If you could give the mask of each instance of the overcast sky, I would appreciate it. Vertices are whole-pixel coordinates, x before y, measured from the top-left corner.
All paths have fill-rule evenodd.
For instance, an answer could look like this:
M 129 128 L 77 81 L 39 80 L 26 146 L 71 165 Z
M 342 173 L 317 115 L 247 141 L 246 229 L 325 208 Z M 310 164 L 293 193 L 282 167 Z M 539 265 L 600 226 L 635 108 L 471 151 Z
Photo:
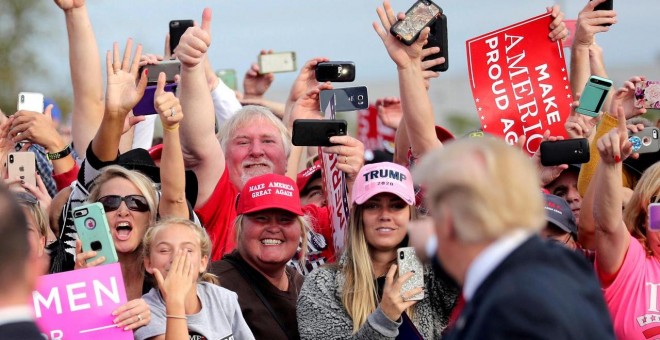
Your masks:
M 144 45 L 146 51 L 162 54 L 164 37 L 168 30 L 168 22 L 173 19 L 193 19 L 201 22 L 202 9 L 207 6 L 213 9 L 211 58 L 214 68 L 235 68 L 240 78 L 261 49 L 272 49 L 276 51 L 297 51 L 299 67 L 313 56 L 326 56 L 334 60 L 353 60 L 356 64 L 356 84 L 367 85 L 396 79 L 396 69 L 371 26 L 372 21 L 378 20 L 375 9 L 379 2 L 360 0 L 305 1 L 301 0 L 253 1 L 215 0 L 211 1 L 121 0 L 87 0 L 88 7 L 99 44 L 99 56 L 112 47 L 113 40 L 123 42 L 130 36 Z M 510 0 L 478 0 L 468 1 L 437 1 L 448 17 L 450 65 L 446 77 L 467 77 L 465 47 L 466 40 L 542 13 L 552 2 L 548 1 Z M 607 33 L 598 37 L 599 44 L 603 46 L 607 65 L 646 64 L 657 62 L 660 51 L 656 32 L 660 32 L 660 21 L 656 20 L 660 9 L 660 0 L 619 0 L 614 2 L 620 21 Z M 49 52 L 42 57 L 58 81 L 54 83 L 39 83 L 39 90 L 46 91 L 53 86 L 70 88 L 70 84 L 65 25 L 62 13 L 50 3 L 52 13 L 46 23 L 50 32 L 46 39 L 32 39 Z M 561 3 L 568 18 L 575 18 L 585 1 L 565 0 Z M 278 92 L 289 86 L 296 74 L 277 74 L 274 91 Z M 406 11 L 413 1 L 393 0 L 394 11 Z M 660 79 L 660 74 L 648 75 L 652 79 Z

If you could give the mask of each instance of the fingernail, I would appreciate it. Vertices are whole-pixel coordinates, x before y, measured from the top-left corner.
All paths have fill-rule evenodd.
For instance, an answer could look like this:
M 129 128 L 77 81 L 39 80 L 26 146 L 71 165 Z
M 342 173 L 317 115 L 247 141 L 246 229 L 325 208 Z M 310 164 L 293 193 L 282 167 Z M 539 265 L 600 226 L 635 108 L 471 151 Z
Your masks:
M 149 70 L 145 68 L 145 75 L 148 75 Z
M 128 326 L 124 328 L 124 331 L 128 331 L 129 330 Z
M 619 163 L 621 161 L 620 156 L 614 156 L 614 159 L 616 163 Z

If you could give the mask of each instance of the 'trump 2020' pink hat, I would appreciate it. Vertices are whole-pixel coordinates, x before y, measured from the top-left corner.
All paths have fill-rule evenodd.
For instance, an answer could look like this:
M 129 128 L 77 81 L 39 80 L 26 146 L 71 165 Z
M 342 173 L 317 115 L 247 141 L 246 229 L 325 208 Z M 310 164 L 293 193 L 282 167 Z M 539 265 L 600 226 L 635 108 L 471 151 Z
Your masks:
M 395 194 L 405 201 L 409 205 L 415 205 L 415 197 L 412 177 L 408 169 L 400 165 L 389 162 L 381 162 L 365 165 L 359 172 L 353 186 L 352 197 L 352 203 L 358 204 L 362 204 L 370 198 L 377 194 L 385 192 Z

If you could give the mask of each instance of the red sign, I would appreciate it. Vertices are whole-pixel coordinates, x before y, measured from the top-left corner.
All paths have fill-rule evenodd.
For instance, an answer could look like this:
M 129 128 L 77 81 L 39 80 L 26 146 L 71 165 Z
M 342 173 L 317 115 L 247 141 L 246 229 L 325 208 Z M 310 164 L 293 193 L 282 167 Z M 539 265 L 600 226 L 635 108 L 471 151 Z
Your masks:
M 484 131 L 494 135 L 503 136 L 508 143 L 515 144 L 522 135 L 528 137 L 524 148 L 531 155 L 538 149 L 544 132 L 549 129 L 553 136 L 566 136 L 564 124 L 570 113 L 572 99 L 562 45 L 560 41 L 552 42 L 548 37 L 550 24 L 552 20 L 551 13 L 547 13 L 467 41 L 466 44 L 470 82 L 478 115 Z
M 349 209 L 347 195 L 347 187 L 344 173 L 337 168 L 338 156 L 335 154 L 324 153 L 319 146 L 319 152 L 322 168 L 323 187 L 326 194 L 327 203 L 330 214 L 330 220 L 332 229 L 335 254 L 341 254 L 343 249 L 345 239 L 345 235 L 348 229 Z M 325 111 L 325 119 L 335 119 L 335 96 L 333 95 Z
M 358 112 L 356 138 L 364 143 L 366 150 L 382 150 L 393 151 L 394 144 L 395 130 L 384 125 L 378 115 L 378 110 L 376 106 L 372 104 L 368 109 L 360 110 Z

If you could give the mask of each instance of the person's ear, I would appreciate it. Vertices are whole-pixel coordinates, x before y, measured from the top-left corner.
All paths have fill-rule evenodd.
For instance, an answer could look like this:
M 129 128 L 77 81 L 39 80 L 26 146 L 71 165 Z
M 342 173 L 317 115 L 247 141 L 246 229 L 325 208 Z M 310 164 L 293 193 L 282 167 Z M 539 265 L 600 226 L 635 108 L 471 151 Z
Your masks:
M 201 259 L 200 266 L 199 270 L 200 274 L 205 272 L 207 270 L 208 262 L 209 264 L 209 259 L 208 255 L 204 255 Z
M 151 262 L 149 256 L 145 256 L 145 257 L 143 260 L 143 265 L 145 269 L 148 273 L 153 275 L 153 269 L 151 265 Z

